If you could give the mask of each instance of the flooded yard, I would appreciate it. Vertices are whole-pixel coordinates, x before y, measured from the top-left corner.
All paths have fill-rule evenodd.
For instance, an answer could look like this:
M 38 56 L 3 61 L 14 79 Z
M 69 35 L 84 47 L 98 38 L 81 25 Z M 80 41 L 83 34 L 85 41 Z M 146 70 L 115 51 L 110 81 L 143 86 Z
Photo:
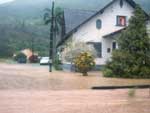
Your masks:
M 106 113 L 150 113 L 150 108 L 149 110 L 150 102 L 149 89 L 140 89 L 136 90 L 136 93 L 134 97 L 129 97 L 129 89 L 121 90 L 100 90 L 96 91 L 90 90 L 91 87 L 96 86 L 122 85 L 148 84 L 150 83 L 150 80 L 126 79 L 106 78 L 102 77 L 102 72 L 90 72 L 88 77 L 83 77 L 80 73 L 60 72 L 56 71 L 52 73 L 48 73 L 48 67 L 36 65 L 29 65 L 7 64 L 0 64 L 0 113 L 101 113 L 99 112 Z
M 17 64 L 6 64 L 2 63 L 4 64 L 0 64 L 0 89 L 28 89 L 41 90 L 66 90 L 85 89 L 90 89 L 94 86 L 109 86 L 116 85 L 114 86 L 127 85 L 139 85 L 150 84 L 150 79 L 125 79 L 109 78 L 105 78 L 103 77 L 101 72 L 91 72 L 90 71 L 89 76 L 85 77 L 80 75 L 82 74 L 78 73 L 74 73 L 58 71 L 51 73 L 48 72 L 48 66 L 32 65 L 33 64 L 28 65 L 28 64 L 23 65 Z

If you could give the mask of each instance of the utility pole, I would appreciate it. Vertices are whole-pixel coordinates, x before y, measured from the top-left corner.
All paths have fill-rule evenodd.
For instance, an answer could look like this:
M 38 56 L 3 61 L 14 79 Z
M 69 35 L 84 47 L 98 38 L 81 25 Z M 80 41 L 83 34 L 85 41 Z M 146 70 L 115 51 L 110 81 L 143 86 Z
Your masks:
M 49 47 L 50 45 L 49 50 L 49 72 L 52 72 L 53 60 L 53 43 L 54 29 L 54 1 L 52 1 L 52 9 L 51 14 L 52 18 L 51 16 L 52 21 L 51 19 L 50 33 L 50 42 Z
M 31 46 L 32 51 L 32 55 L 34 55 L 34 38 L 32 36 L 32 42 L 31 40 L 32 46 L 31 44 L 32 48 Z

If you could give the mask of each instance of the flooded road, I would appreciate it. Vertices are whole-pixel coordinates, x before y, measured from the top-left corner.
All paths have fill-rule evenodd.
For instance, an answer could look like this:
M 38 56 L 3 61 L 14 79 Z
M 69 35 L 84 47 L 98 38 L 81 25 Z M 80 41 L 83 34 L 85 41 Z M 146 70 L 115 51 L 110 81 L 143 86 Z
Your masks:
M 102 90 L 94 91 L 89 89 L 94 86 L 113 85 L 146 84 L 150 83 L 150 80 L 123 79 L 116 79 L 106 78 L 102 77 L 101 72 L 90 72 L 88 77 L 83 77 L 80 73 L 58 72 L 49 73 L 48 68 L 44 66 L 34 65 L 26 65 L 10 64 L 12 65 L 4 64 L 0 64 L 0 113 L 150 113 L 150 108 L 149 110 L 150 102 L 149 89 L 143 89 L 145 90 L 140 89 L 136 90 L 136 93 L 134 97 L 129 97 L 129 89 L 123 90 Z
M 137 85 L 150 84 L 150 79 L 146 80 L 147 79 L 124 79 L 110 78 L 106 78 L 102 77 L 102 73 L 100 72 L 90 72 L 88 77 L 81 76 L 81 74 L 79 73 L 75 73 L 56 71 L 52 73 L 50 73 L 48 72 L 48 68 L 47 66 L 31 65 L 25 64 L 27 65 L 13 64 L 0 64 L 0 89 L 27 89 L 27 90 L 31 89 L 36 90 L 68 90 L 85 89 L 89 89 L 94 86 L 102 86 L 121 85 Z

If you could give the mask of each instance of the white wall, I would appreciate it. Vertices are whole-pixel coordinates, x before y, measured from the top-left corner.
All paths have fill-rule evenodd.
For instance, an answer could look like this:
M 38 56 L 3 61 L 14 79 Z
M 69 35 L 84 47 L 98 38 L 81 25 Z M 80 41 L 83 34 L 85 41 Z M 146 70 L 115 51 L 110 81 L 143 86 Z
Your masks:
M 112 45 L 113 39 L 110 38 L 108 39 L 103 38 L 103 36 L 118 30 L 122 29 L 123 27 L 116 26 L 116 19 L 117 15 L 126 16 L 127 16 L 127 21 L 132 15 L 134 10 L 128 3 L 124 1 L 124 4 L 122 8 L 121 9 L 119 0 L 118 0 L 115 2 L 110 6 L 106 9 L 104 10 L 103 14 L 100 14 L 96 16 L 92 19 L 80 27 L 73 35 L 73 40 L 79 42 L 77 41 L 90 42 L 88 41 L 97 42 L 102 42 L 102 58 L 96 59 L 96 63 L 99 64 L 105 64 L 106 61 L 111 57 L 111 53 L 107 53 L 107 48 L 112 48 Z M 101 19 L 102 23 L 102 28 L 98 30 L 96 27 L 96 21 L 97 19 Z

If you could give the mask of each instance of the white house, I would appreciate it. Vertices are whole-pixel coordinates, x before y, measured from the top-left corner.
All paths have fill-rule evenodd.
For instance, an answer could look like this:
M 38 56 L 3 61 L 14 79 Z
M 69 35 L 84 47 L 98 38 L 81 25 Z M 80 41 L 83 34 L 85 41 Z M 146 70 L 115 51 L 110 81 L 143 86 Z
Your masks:
M 95 14 L 90 17 L 67 34 L 64 38 L 58 45 L 59 49 L 61 47 L 71 39 L 72 41 L 72 43 L 77 42 L 84 42 L 87 44 L 91 44 L 95 45 L 97 52 L 98 56 L 95 60 L 97 65 L 104 65 L 108 59 L 110 59 L 112 51 L 117 48 L 117 44 L 115 38 L 117 34 L 118 34 L 124 29 L 128 26 L 128 22 L 130 18 L 133 14 L 133 12 L 136 6 L 136 3 L 132 0 L 112 0 L 112 1 L 99 11 Z M 65 47 L 62 53 L 67 50 Z

